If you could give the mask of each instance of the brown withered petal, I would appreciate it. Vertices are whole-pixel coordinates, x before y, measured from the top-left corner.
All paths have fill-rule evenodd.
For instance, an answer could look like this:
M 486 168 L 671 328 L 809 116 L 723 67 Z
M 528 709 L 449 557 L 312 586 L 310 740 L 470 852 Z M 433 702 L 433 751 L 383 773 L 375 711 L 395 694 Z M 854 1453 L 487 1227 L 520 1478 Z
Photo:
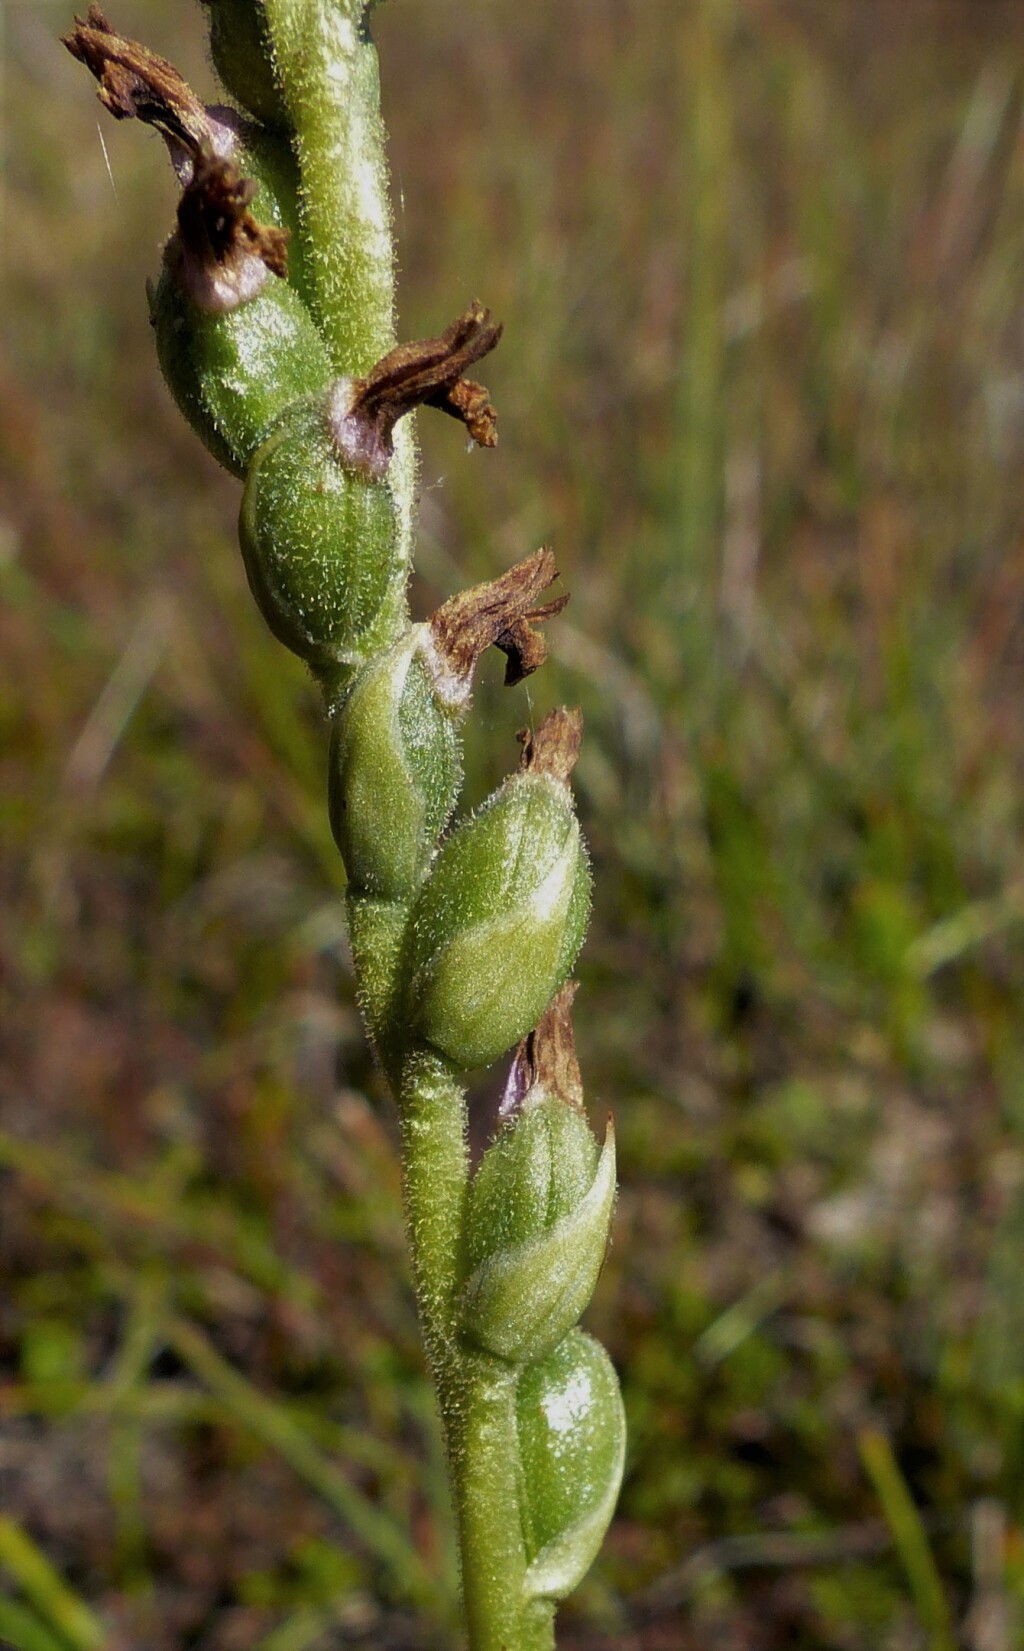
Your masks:
M 547 643 L 536 625 L 562 611 L 569 599 L 568 592 L 539 605 L 538 598 L 558 577 L 554 554 L 545 546 L 498 578 L 455 595 L 434 613 L 429 623 L 436 648 L 455 675 L 468 684 L 482 653 L 492 644 L 506 655 L 505 686 L 515 686 L 539 667 L 547 656 Z
M 260 224 L 249 210 L 256 186 L 242 176 L 225 149 L 235 147 L 232 129 L 207 109 L 171 63 L 115 30 L 98 4 L 92 3 L 84 20 L 76 17 L 74 30 L 62 40 L 71 54 L 88 67 L 99 83 L 98 94 L 107 109 L 118 119 L 136 118 L 162 132 L 184 187 L 178 210 L 178 231 L 164 255 L 195 304 L 211 312 L 227 311 L 257 294 L 268 270 L 277 277 L 286 277 L 288 231 Z
M 466 370 L 495 348 L 502 334 L 502 326 L 491 321 L 490 312 L 475 302 L 437 338 L 401 344 L 386 354 L 365 377 L 355 380 L 345 415 L 344 445 L 360 455 L 360 463 L 378 472 L 385 468 L 393 450 L 392 431 L 400 418 L 418 406 L 434 406 L 463 422 L 475 443 L 489 447 L 497 442 L 497 418 L 484 387 L 464 377 Z
M 517 738 L 523 747 L 520 763 L 520 771 L 548 775 L 566 784 L 578 760 L 582 742 L 583 718 L 581 708 L 558 707 L 549 712 L 535 732 L 525 728 L 519 731 Z
M 497 414 L 485 387 L 472 379 L 460 378 L 447 391 L 442 399 L 429 403 L 463 422 L 473 442 L 482 447 L 491 448 L 497 445 Z
M 193 178 L 183 191 L 178 208 L 178 239 L 182 254 L 189 264 L 192 278 L 237 287 L 239 302 L 244 300 L 247 285 L 258 285 L 249 266 L 256 260 L 277 277 L 286 277 L 289 231 L 259 223 L 248 208 L 257 188 L 253 181 L 243 178 L 233 163 L 202 151 L 195 161 Z
M 576 1053 L 571 1009 L 579 984 L 570 980 L 557 993 L 535 1029 L 520 1042 L 514 1055 L 501 1106 L 502 1115 L 507 1116 L 522 1109 L 534 1093 L 552 1097 L 584 1112 L 584 1091 Z
M 210 124 L 205 108 L 174 66 L 139 43 L 117 34 L 99 5 L 92 3 L 84 20 L 76 16 L 74 29 L 61 40 L 71 54 L 87 66 L 99 83 L 97 95 L 116 119 L 137 118 L 157 128 L 193 153 L 210 139 Z

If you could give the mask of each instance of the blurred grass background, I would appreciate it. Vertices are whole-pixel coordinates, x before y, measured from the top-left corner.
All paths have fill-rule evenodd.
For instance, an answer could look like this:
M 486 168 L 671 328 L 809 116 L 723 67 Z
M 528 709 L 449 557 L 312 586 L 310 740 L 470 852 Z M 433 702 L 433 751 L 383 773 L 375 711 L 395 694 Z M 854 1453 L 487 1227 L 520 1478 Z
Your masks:
M 500 449 L 467 457 L 455 427 L 425 419 L 418 609 L 552 541 L 573 599 L 543 674 L 509 695 L 491 662 L 470 733 L 469 800 L 513 766 L 515 727 L 561 697 L 582 702 L 589 726 L 577 791 L 598 874 L 577 1019 L 594 1116 L 614 1107 L 623 1151 L 615 1244 L 590 1318 L 622 1374 L 632 1438 L 621 1508 L 600 1563 L 562 1616 L 569 1650 L 1016 1651 L 1024 1631 L 1024 858 L 1024 530 L 1020 478 L 1024 432 L 1022 8 L 1015 0 L 392 0 L 377 13 L 401 252 L 401 334 L 434 332 L 477 295 L 507 323 L 487 379 L 503 418 Z M 49 0 L 7 0 L 4 26 L 4 352 L 0 371 L 0 803 L 3 1299 L 0 1321 L 0 1640 L 22 1651 L 305 1651 L 449 1646 L 455 1585 L 446 1492 L 403 1249 L 394 1123 L 358 1026 L 324 801 L 324 736 L 314 690 L 257 620 L 232 540 L 238 488 L 198 449 L 157 378 L 142 289 L 169 228 L 175 194 L 157 137 L 103 117 L 88 79 L 55 45 L 70 10 Z M 120 0 L 111 16 L 210 88 L 198 6 Z

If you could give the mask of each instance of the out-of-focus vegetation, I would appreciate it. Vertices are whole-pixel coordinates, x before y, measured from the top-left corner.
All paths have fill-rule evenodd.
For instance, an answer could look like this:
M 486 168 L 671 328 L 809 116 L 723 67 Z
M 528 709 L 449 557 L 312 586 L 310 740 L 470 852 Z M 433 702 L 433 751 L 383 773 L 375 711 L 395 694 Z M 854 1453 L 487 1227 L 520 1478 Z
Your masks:
M 734 1651 L 1015 1651 L 1024 1619 L 1024 509 L 1024 162 L 1020 4 L 910 0 L 392 0 L 377 13 L 402 245 L 402 335 L 431 333 L 477 294 L 507 322 L 488 380 L 503 418 L 499 452 L 465 456 L 457 430 L 424 422 L 421 607 L 551 540 L 574 598 L 542 675 L 510 695 L 492 664 L 469 775 L 474 800 L 514 763 L 514 727 L 559 698 L 580 699 L 589 722 L 578 792 L 597 867 L 597 904 L 576 1018 L 594 1112 L 615 1107 L 624 1169 L 615 1243 L 591 1319 L 622 1371 L 632 1437 L 621 1511 L 600 1563 L 564 1617 L 567 1647 Z M 450 1644 L 453 1585 L 446 1493 L 404 1256 L 392 1115 L 366 1053 L 355 1007 L 323 795 L 325 744 L 315 692 L 252 610 L 232 540 L 237 493 L 182 425 L 157 377 L 143 299 L 175 197 L 158 139 L 103 118 L 87 80 L 54 43 L 69 13 L 49 0 L 9 0 L 5 13 L 4 348 L 0 401 L 3 1198 L 1 1639 L 25 1651 L 320 1651 Z M 112 17 L 210 86 L 197 7 L 123 0 Z

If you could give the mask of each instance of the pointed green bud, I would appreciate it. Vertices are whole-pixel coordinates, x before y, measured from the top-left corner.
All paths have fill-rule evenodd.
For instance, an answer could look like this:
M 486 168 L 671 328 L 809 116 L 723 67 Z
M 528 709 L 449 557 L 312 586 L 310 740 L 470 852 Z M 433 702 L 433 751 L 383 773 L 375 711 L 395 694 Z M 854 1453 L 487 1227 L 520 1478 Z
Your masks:
M 503 1109 L 516 1108 L 481 1163 L 470 1190 L 465 1229 L 466 1280 L 461 1300 L 464 1335 L 486 1351 L 513 1362 L 530 1362 L 551 1350 L 575 1324 L 592 1295 L 606 1250 L 615 1190 L 615 1147 L 611 1120 L 601 1152 L 586 1119 L 572 1033 L 571 1008 L 576 986 L 570 982 L 558 993 L 536 1029 L 519 1045 L 510 1073 Z
M 516 1413 L 523 1493 L 522 1516 L 528 1561 L 524 1590 L 528 1599 L 563 1599 L 577 1586 L 593 1562 L 612 1516 L 621 1483 L 625 1454 L 625 1418 L 616 1373 L 603 1347 L 587 1334 L 574 1330 L 542 1361 L 523 1370 L 518 1383 Z
M 439 696 L 426 651 L 430 643 L 427 625 L 413 626 L 393 648 L 363 668 L 334 722 L 329 760 L 329 808 L 332 827 L 352 887 L 387 900 L 409 899 L 417 886 L 436 842 L 453 809 L 460 781 L 461 758 L 454 716 Z
M 270 128 L 287 128 L 289 121 L 273 77 L 269 38 L 261 0 L 205 0 L 210 8 L 210 46 L 214 64 L 227 91 L 245 109 Z
M 536 1024 L 555 991 L 565 980 L 581 946 L 589 910 L 590 872 L 567 782 L 578 751 L 582 718 L 564 710 L 551 713 L 535 736 L 526 735 L 523 767 L 444 842 L 414 907 L 410 921 L 408 1009 L 410 1022 L 422 1038 L 462 1069 L 489 1065 Z

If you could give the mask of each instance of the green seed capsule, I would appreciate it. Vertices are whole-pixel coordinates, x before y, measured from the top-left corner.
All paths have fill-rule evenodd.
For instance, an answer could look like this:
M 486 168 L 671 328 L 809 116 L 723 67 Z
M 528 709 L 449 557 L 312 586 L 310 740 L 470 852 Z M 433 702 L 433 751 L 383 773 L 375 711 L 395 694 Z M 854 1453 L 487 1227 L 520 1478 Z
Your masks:
M 417 887 L 436 841 L 454 806 L 460 781 L 460 745 L 452 712 L 442 705 L 422 655 L 428 627 L 416 625 L 392 649 L 363 668 L 334 723 L 329 761 L 329 810 L 334 835 L 345 864 L 351 887 L 387 900 L 408 900 Z
M 508 1127 L 486 1154 L 471 1188 L 467 1225 L 469 1274 L 461 1298 L 461 1328 L 468 1339 L 483 1350 L 512 1362 L 534 1361 L 556 1346 L 574 1325 L 590 1300 L 605 1256 L 615 1192 L 615 1145 L 611 1126 L 601 1153 L 581 1112 L 551 1098 L 527 1110 Z
M 260 0 L 210 0 L 210 50 L 216 69 L 228 92 L 244 108 L 269 127 L 287 128 L 290 123 L 272 74 L 269 36 Z
M 605 1350 L 587 1334 L 574 1330 L 547 1359 L 522 1371 L 517 1388 L 516 1416 L 523 1489 L 522 1514 L 528 1560 L 524 1592 L 533 1599 L 563 1599 L 578 1585 L 594 1560 L 614 1510 L 623 1472 L 625 1449 L 625 1419 L 617 1377 Z
M 533 1027 L 571 968 L 582 942 L 589 910 L 590 871 L 567 786 L 547 776 L 521 772 L 511 777 L 442 847 L 411 915 L 409 1008 L 412 1021 L 424 1039 L 462 1069 L 488 1065 Z
M 193 181 L 200 162 L 179 156 L 185 188 L 179 213 L 179 230 L 166 249 L 164 268 L 150 305 L 161 369 L 181 411 L 214 456 L 232 472 L 241 476 L 272 424 L 289 403 L 323 388 L 332 375 L 326 348 L 303 300 L 305 272 L 297 205 L 298 173 L 287 143 L 222 110 L 205 112 L 223 164 L 258 186 L 249 206 L 257 223 L 288 231 L 288 281 L 270 273 L 260 258 L 233 247 L 226 267 L 205 254 L 202 226 L 193 247 L 180 220 L 187 200 L 200 186 Z
M 274 278 L 257 297 L 224 314 L 211 314 L 200 309 L 184 294 L 170 271 L 164 268 L 151 302 L 160 368 L 180 410 L 215 458 L 235 475 L 244 476 L 253 455 L 276 418 L 296 398 L 307 397 L 329 379 L 331 370 L 325 347 L 300 296 L 289 284 Z
M 389 483 L 360 473 L 341 461 L 331 428 L 332 392 L 292 404 L 282 415 L 251 461 L 240 513 L 240 538 L 249 584 L 266 622 L 280 641 L 319 670 L 359 662 L 393 638 L 380 636 L 374 625 L 390 615 L 396 578 L 405 579 L 398 552 L 398 515 Z

